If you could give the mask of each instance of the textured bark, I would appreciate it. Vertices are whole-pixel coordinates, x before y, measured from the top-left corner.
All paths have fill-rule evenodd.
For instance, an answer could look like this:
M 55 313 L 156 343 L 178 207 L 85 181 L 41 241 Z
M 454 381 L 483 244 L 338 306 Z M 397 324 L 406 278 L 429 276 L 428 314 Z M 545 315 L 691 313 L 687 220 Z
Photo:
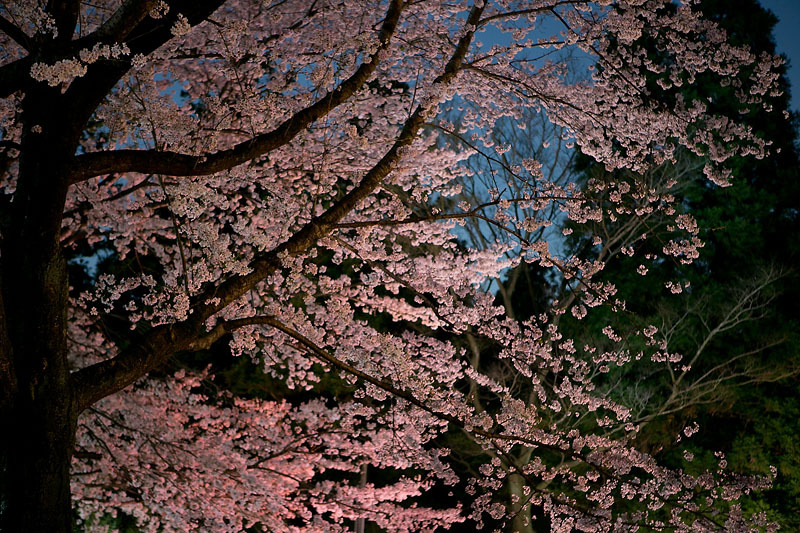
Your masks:
M 45 46 L 26 57 L 0 68 L 0 98 L 20 90 L 25 92 L 22 108 L 23 130 L 18 180 L 9 216 L 2 217 L 0 269 L 0 413 L 4 431 L 0 432 L 0 532 L 25 532 L 72 533 L 72 518 L 69 477 L 78 412 L 67 356 L 66 322 L 69 287 L 66 266 L 59 242 L 63 212 L 69 181 L 68 176 L 83 127 L 95 108 L 129 67 L 123 63 L 97 63 L 66 92 L 33 81 L 28 73 L 34 58 L 51 62 L 108 36 L 101 31 L 70 43 L 79 2 L 60 0 L 47 4 L 59 27 L 59 46 Z M 116 42 L 128 35 L 137 38 L 134 53 L 149 53 L 171 37 L 169 30 L 176 13 L 157 21 L 144 17 L 148 3 L 127 2 L 102 30 L 116 27 Z M 180 3 L 191 24 L 202 22 L 220 5 L 221 0 L 194 0 Z
M 77 140 L 75 128 L 69 128 L 70 118 L 60 107 L 63 103 L 57 91 L 41 88 L 29 92 L 23 103 L 24 134 L 18 186 L 14 199 L 9 227 L 5 228 L 2 259 L 3 279 L 2 290 L 4 342 L 3 379 L 12 383 L 12 389 L 2 395 L 4 424 L 1 446 L 0 518 L 3 532 L 67 532 L 72 531 L 69 474 L 76 420 L 67 357 L 66 331 L 68 284 L 65 262 L 60 249 L 59 238 L 61 219 L 67 188 L 63 175 L 66 161 L 71 157 Z
M 509 475 L 507 486 L 511 498 L 515 498 L 511 504 L 511 513 L 512 517 L 511 530 L 515 533 L 534 533 L 531 517 L 530 506 L 528 502 L 529 495 L 525 495 L 523 488 L 526 484 L 525 480 L 518 474 L 514 473 Z
M 526 479 L 514 469 L 508 476 L 506 486 L 509 494 L 510 508 L 510 513 L 512 517 L 511 530 L 515 533 L 533 533 L 542 529 L 537 527 L 532 520 L 532 516 L 530 500 L 531 492 L 525 493 L 524 488 L 527 483 Z M 517 464 L 526 464 L 531 460 L 533 449 L 529 447 L 522 449 L 517 460 Z

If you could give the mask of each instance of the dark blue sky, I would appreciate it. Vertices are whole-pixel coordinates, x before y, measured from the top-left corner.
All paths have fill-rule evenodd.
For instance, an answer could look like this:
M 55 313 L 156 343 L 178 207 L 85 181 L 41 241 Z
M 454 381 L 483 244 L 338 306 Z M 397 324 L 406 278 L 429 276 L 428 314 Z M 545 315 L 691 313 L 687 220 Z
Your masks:
M 790 62 L 788 75 L 792 90 L 792 106 L 793 110 L 800 112 L 800 0 L 760 0 L 762 5 L 773 12 L 780 19 L 774 30 L 775 39 L 777 44 L 777 51 L 786 55 Z

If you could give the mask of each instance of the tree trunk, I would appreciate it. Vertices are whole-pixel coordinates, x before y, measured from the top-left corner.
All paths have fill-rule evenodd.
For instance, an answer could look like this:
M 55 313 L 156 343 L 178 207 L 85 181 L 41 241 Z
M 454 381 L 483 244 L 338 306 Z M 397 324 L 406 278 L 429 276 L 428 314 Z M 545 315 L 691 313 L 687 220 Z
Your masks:
M 9 421 L 4 439 L 4 468 L 2 484 L 2 521 L 0 531 L 7 533 L 47 532 L 60 533 L 72 533 L 72 519 L 69 476 L 75 425 L 68 413 L 67 402 L 42 398 L 32 401 L 29 394 L 21 394 Z M 41 390 L 46 387 L 33 387 Z
M 67 355 L 66 329 L 68 286 L 66 266 L 59 244 L 61 220 L 67 189 L 64 179 L 67 161 L 74 154 L 77 138 L 65 117 L 69 112 L 58 90 L 45 87 L 29 91 L 23 102 L 23 132 L 18 181 L 8 225 L 2 228 L 2 305 L 0 330 L 3 343 L 0 379 L 5 390 L 0 397 L 0 414 L 3 418 L 0 440 L 0 532 L 25 532 L 72 533 L 69 473 L 74 443 L 76 419 Z
M 529 496 L 524 493 L 523 488 L 526 484 L 524 478 L 517 473 L 512 473 L 508 475 L 507 486 L 511 499 L 511 512 L 513 516 L 511 526 L 511 530 L 515 533 L 535 533 L 532 524 L 529 500 Z

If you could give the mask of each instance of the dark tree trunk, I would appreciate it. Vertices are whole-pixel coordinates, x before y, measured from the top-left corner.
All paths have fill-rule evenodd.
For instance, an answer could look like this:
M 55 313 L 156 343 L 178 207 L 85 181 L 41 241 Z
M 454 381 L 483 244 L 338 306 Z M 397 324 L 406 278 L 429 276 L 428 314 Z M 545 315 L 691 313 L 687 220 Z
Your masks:
M 3 67 L 0 94 L 4 98 L 19 90 L 24 93 L 21 110 L 22 131 L 18 180 L 10 207 L 7 198 L 0 197 L 0 533 L 72 533 L 69 474 L 77 416 L 86 403 L 78 401 L 67 358 L 68 278 L 60 243 L 62 216 L 73 162 L 83 128 L 97 106 L 130 67 L 123 61 L 99 61 L 89 66 L 89 73 L 73 81 L 66 91 L 29 79 L 30 64 L 39 60 L 52 65 L 62 54 L 73 35 L 81 3 L 76 0 L 48 1 L 46 9 L 57 23 L 59 39 L 52 41 L 33 39 L 29 57 Z M 168 16 L 158 19 L 145 16 L 152 6 L 144 2 L 128 3 L 118 11 L 121 17 L 110 28 L 111 35 L 91 35 L 103 41 L 126 38 L 133 54 L 147 55 L 172 37 L 171 29 L 179 12 L 194 25 L 204 20 L 222 4 L 222 0 L 175 0 Z M 106 395 L 118 389 L 107 387 L 99 389 Z
M 29 91 L 23 103 L 23 131 L 19 176 L 8 225 L 2 228 L 2 306 L 0 313 L 3 346 L 0 378 L 5 389 L 0 398 L 0 414 L 3 418 L 0 441 L 0 529 L 4 532 L 27 532 L 70 533 L 72 529 L 69 472 L 74 440 L 77 414 L 75 410 L 67 357 L 66 321 L 68 290 L 67 272 L 59 241 L 62 214 L 67 188 L 64 178 L 67 161 L 74 154 L 77 138 L 75 131 L 67 126 L 69 112 L 58 90 L 42 87 Z

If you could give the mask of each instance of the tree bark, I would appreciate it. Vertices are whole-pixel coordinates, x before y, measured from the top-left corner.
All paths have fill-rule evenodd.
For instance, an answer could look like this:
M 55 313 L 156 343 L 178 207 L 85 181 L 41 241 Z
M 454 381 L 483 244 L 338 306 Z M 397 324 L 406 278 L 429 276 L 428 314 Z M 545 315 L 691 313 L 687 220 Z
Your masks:
M 511 531 L 515 533 L 534 533 L 534 529 L 532 524 L 529 500 L 529 496 L 524 493 L 523 488 L 526 483 L 522 476 L 517 473 L 511 473 L 508 477 L 507 486 L 509 495 L 512 499 L 510 509 L 512 516 Z
M 121 153 L 75 158 L 82 129 L 93 111 L 129 67 L 123 62 L 97 62 L 65 91 L 29 80 L 29 62 L 56 58 L 57 50 L 47 47 L 0 70 L 0 97 L 23 89 L 21 154 L 17 185 L 13 198 L 10 222 L 4 223 L 0 235 L 0 307 L 0 414 L 4 428 L 0 438 L 0 532 L 72 532 L 69 476 L 77 418 L 82 409 L 136 381 L 177 350 L 190 349 L 203 333 L 204 321 L 249 290 L 275 267 L 280 252 L 297 253 L 311 246 L 379 186 L 423 125 L 426 109 L 419 108 L 407 119 L 394 145 L 354 189 L 278 248 L 255 259 L 250 274 L 229 278 L 211 289 L 219 302 L 199 304 L 191 320 L 152 329 L 143 340 L 110 359 L 70 374 L 67 345 L 68 282 L 66 264 L 59 245 L 63 210 L 69 185 L 76 181 L 75 161 L 93 171 L 81 179 L 113 170 L 104 166 L 110 157 L 115 160 Z M 121 13 L 119 23 L 129 35 L 131 54 L 147 54 L 169 39 L 174 18 L 179 12 L 195 25 L 217 9 L 222 0 L 180 0 L 165 19 L 142 19 L 136 24 Z M 249 144 L 222 153 L 209 172 L 234 166 L 292 139 L 303 127 L 289 124 L 271 137 Z M 377 62 L 364 65 L 325 101 L 306 110 L 308 124 L 324 115 L 330 106 L 346 99 L 366 81 Z M 458 41 L 454 54 L 434 83 L 446 84 L 457 74 L 474 33 L 470 31 Z M 405 3 L 393 0 L 380 31 L 381 48 L 387 46 Z M 58 25 L 68 29 L 76 1 L 59 0 L 48 5 L 61 14 Z M 167 156 L 166 174 L 187 175 L 187 171 Z M 467 25 L 475 29 L 484 7 L 472 7 Z M 197 301 L 206 302 L 205 293 Z M 123 166 L 122 171 L 138 169 Z
M 75 435 L 76 417 L 68 364 L 66 330 L 68 287 L 66 266 L 59 244 L 61 220 L 67 188 L 64 172 L 77 144 L 77 132 L 72 128 L 60 94 L 55 90 L 41 86 L 25 95 L 22 108 L 24 129 L 18 181 L 8 225 L 2 232 L 2 328 L 4 339 L 2 379 L 11 386 L 0 396 L 3 424 L 0 451 L 0 532 L 68 532 L 72 530 L 69 472 Z
M 72 518 L 69 476 L 79 405 L 67 358 L 68 277 L 59 241 L 70 170 L 84 125 L 99 103 L 130 67 L 124 62 L 99 62 L 92 65 L 88 74 L 75 80 L 65 92 L 30 79 L 30 65 L 36 61 L 55 63 L 61 56 L 72 57 L 77 50 L 110 38 L 110 42 L 130 41 L 131 54 L 148 54 L 172 37 L 170 30 L 179 12 L 195 26 L 216 10 L 223 0 L 177 0 L 171 4 L 173 12 L 160 20 L 145 17 L 152 2 L 130 2 L 121 7 L 98 32 L 72 42 L 79 3 L 75 0 L 49 1 L 46 9 L 55 19 L 59 29 L 57 42 L 38 42 L 29 55 L 0 68 L 0 97 L 6 97 L 17 91 L 25 92 L 21 108 L 22 132 L 18 178 L 10 209 L 0 217 L 0 429 L 0 533 L 72 533 Z

